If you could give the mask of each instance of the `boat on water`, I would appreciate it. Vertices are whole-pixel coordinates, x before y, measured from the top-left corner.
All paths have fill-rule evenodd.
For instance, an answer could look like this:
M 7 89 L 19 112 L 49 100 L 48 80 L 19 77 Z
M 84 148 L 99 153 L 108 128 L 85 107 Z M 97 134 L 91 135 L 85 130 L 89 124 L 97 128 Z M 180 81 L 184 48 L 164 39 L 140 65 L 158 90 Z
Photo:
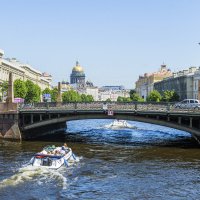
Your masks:
M 71 160 L 76 160 L 76 158 L 72 151 L 72 149 L 67 147 L 68 148 L 62 147 L 56 147 L 54 145 L 50 146 L 44 147 L 42 151 L 38 153 L 35 154 L 31 159 L 28 164 L 37 167 L 43 167 L 51 169 L 57 169 L 64 165 L 67 166 L 68 166 L 68 162 Z
M 112 123 L 106 126 L 108 128 L 131 128 L 133 127 L 129 124 L 128 124 L 126 120 L 114 120 Z

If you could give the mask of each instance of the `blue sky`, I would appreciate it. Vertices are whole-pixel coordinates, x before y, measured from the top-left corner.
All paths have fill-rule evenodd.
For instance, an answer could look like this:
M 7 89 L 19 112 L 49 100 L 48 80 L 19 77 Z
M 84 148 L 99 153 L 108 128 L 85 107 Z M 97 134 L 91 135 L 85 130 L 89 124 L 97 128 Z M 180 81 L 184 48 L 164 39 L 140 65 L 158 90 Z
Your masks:
M 199 27 L 200 14 L 199 10 L 200 6 L 200 0 L 0 0 L 0 49 L 4 49 L 5 57 L 15 57 L 21 61 L 30 64 L 38 70 L 52 74 L 55 83 L 64 80 L 68 80 L 73 66 L 74 66 L 77 59 L 84 68 L 87 80 L 92 81 L 96 86 L 109 85 L 123 85 L 127 88 L 133 88 L 138 76 L 148 72 L 157 71 L 163 62 L 173 71 L 181 70 L 188 67 L 200 65 L 200 35 L 200 25 Z

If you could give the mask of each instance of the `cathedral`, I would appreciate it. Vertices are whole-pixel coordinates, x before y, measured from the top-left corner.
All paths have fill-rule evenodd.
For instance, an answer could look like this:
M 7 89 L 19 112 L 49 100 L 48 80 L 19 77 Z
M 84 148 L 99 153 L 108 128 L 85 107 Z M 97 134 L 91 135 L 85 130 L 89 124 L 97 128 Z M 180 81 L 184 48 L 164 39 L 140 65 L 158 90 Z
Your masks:
M 72 72 L 70 76 L 70 84 L 80 84 L 82 85 L 83 84 L 84 86 L 85 82 L 85 74 L 83 69 L 80 65 L 78 61 L 76 62 L 76 66 L 73 67 Z

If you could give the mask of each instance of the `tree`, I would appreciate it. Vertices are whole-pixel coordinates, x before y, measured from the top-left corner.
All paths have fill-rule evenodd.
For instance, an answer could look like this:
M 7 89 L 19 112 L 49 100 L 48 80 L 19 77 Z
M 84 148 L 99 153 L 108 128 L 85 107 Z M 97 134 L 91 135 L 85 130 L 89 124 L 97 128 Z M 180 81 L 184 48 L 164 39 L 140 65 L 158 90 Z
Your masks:
M 87 102 L 87 96 L 85 94 L 81 94 L 81 98 L 82 102 Z
M 40 102 L 41 100 L 41 88 L 38 86 L 40 85 L 34 84 L 35 95 L 33 99 L 34 102 Z
M 178 94 L 176 94 L 178 93 L 174 91 L 173 95 L 171 99 L 172 102 L 177 101 L 179 101 L 180 98 Z
M 51 94 L 52 92 L 52 90 L 48 88 L 45 88 L 42 92 L 42 94 Z
M 34 102 L 38 102 L 40 101 L 41 89 L 38 85 L 33 83 L 32 81 L 28 80 L 25 82 L 27 89 L 27 93 L 25 98 L 26 102 L 30 103 Z
M 94 102 L 94 99 L 92 95 L 87 95 L 87 102 Z
M 14 97 L 19 98 L 23 98 L 23 100 L 26 96 L 27 92 L 27 90 L 25 82 L 19 79 L 16 79 L 14 82 Z
M 165 91 L 164 92 L 162 97 L 162 101 L 168 102 L 173 101 L 178 101 L 179 100 L 179 96 L 176 92 L 172 90 L 172 91 L 167 90 Z
M 69 90 L 69 91 L 64 92 L 62 95 L 63 102 L 81 102 L 81 96 L 78 94 L 79 93 L 73 90 Z
M 144 102 L 144 99 L 139 96 L 139 94 L 135 93 L 133 93 L 131 97 L 132 101 L 143 102 Z
M 129 93 L 130 95 L 131 100 L 132 98 L 132 97 L 135 93 L 136 95 L 136 91 L 137 90 L 133 89 L 132 90 L 131 89 Z
M 112 102 L 110 98 L 108 98 L 107 100 L 106 98 L 106 102 Z
M 119 96 L 118 95 L 117 102 L 123 102 L 123 97 Z
M 56 87 L 52 89 L 51 92 L 51 100 L 52 102 L 56 102 L 57 101 L 58 93 L 58 87 L 57 89 Z
M 147 101 L 158 102 L 160 102 L 161 98 L 162 98 L 160 93 L 156 90 L 153 90 L 149 95 L 147 98 Z
M 8 82 L 7 81 L 3 81 L 0 85 L 0 89 L 2 96 L 2 101 L 4 98 L 4 93 L 7 93 L 8 87 Z

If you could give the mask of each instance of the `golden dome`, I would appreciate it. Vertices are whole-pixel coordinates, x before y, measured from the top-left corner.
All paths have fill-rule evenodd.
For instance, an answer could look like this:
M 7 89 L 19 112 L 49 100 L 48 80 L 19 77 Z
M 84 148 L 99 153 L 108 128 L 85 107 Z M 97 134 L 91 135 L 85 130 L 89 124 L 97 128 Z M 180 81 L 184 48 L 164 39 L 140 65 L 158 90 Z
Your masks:
M 83 72 L 84 71 L 82 67 L 81 67 L 78 62 L 77 60 L 76 65 L 77 66 L 73 67 L 72 71 L 81 72 Z

